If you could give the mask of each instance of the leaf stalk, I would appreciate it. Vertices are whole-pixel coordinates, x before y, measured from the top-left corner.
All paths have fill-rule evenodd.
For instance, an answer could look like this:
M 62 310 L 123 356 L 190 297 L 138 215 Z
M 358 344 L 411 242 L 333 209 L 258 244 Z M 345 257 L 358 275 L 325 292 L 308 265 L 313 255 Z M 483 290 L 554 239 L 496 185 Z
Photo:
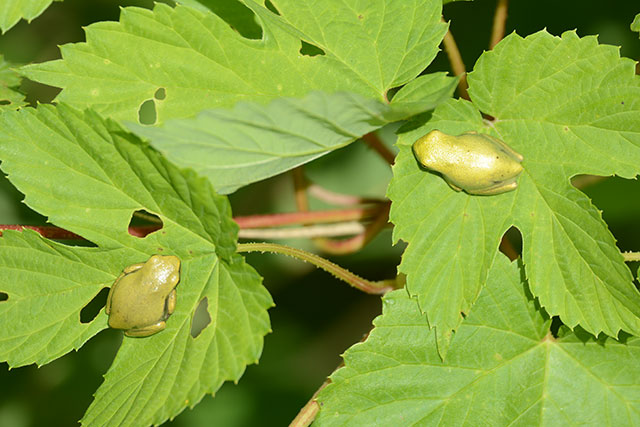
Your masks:
M 265 242 L 253 242 L 251 243 L 239 243 L 237 246 L 237 252 L 266 252 L 277 253 L 287 255 L 312 264 L 319 268 L 324 270 L 331 274 L 335 277 L 360 290 L 368 294 L 381 295 L 397 288 L 397 281 L 393 279 L 378 281 L 370 281 L 360 277 L 346 269 L 337 265 L 330 261 L 317 255 L 300 249 L 278 244 Z

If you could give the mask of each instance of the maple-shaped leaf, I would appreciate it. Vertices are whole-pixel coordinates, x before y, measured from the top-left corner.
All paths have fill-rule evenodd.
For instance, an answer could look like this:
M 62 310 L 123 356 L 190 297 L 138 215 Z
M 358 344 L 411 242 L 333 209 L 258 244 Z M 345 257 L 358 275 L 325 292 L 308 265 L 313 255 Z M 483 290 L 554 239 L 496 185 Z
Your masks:
M 214 9 L 230 20 L 232 24 L 203 7 L 197 9 L 180 5 L 174 8 L 162 3 L 156 4 L 153 11 L 134 7 L 123 8 L 119 22 L 99 22 L 86 27 L 86 42 L 61 46 L 62 59 L 24 67 L 23 73 L 33 80 L 63 88 L 56 100 L 82 108 L 91 107 L 104 115 L 120 120 L 139 121 L 143 104 L 151 123 L 191 116 L 205 109 L 232 106 L 240 100 L 266 102 L 276 98 L 303 96 L 313 90 L 330 92 L 347 91 L 385 102 L 387 91 L 412 81 L 432 62 L 448 26 L 441 21 L 442 0 L 388 0 L 362 1 L 350 4 L 337 0 L 327 0 L 320 5 L 296 0 L 273 0 L 278 15 L 254 0 L 244 0 L 244 5 L 253 12 L 244 15 L 235 13 L 232 20 L 218 8 Z M 260 24 L 262 36 L 258 39 L 247 38 L 238 31 L 238 19 Z M 314 54 L 305 53 L 302 43 L 315 49 Z
M 102 22 L 86 27 L 87 42 L 67 45 L 61 48 L 63 59 L 24 67 L 23 72 L 32 79 L 64 88 L 57 99 L 79 107 L 90 107 L 105 115 L 139 124 L 130 127 L 179 166 L 188 167 L 209 178 L 219 192 L 229 193 L 241 186 L 264 179 L 293 168 L 346 145 L 392 121 L 400 120 L 433 108 L 451 96 L 458 80 L 441 73 L 418 76 L 434 57 L 447 26 L 440 21 L 442 2 L 435 0 L 361 2 L 349 6 L 338 0 L 329 0 L 319 7 L 297 1 L 275 1 L 279 15 L 252 1 L 246 0 L 246 6 L 236 2 L 206 3 L 217 15 L 193 0 L 187 4 L 198 8 L 157 4 L 153 11 L 136 8 L 124 8 L 119 22 Z M 389 89 L 401 87 L 390 102 L 387 96 Z M 307 54 L 307 46 L 314 46 L 321 54 Z M 253 39 L 257 20 L 262 38 Z M 164 123 L 162 127 L 147 126 Z
M 442 361 L 437 349 L 435 333 L 430 328 L 414 299 L 409 297 L 406 290 L 395 290 L 383 298 L 383 314 L 374 321 L 375 326 L 365 342 L 354 345 L 344 354 L 345 366 L 331 376 L 331 382 L 317 397 L 321 409 L 314 425 L 459 425 L 635 425 L 640 423 L 640 402 L 637 397 L 640 390 L 640 339 L 632 338 L 623 343 L 607 338 L 596 340 L 587 333 L 563 331 L 561 338 L 554 338 L 549 329 L 551 323 L 548 316 L 532 298 L 525 283 L 520 280 L 521 272 L 516 263 L 511 264 L 500 254 L 490 269 L 487 282 L 472 312 L 455 333 L 446 361 Z
M 146 338 L 124 338 L 117 355 L 83 420 L 86 425 L 142 425 L 157 424 L 174 417 L 187 406 L 194 406 L 205 394 L 215 392 L 225 380 L 238 381 L 248 363 L 255 363 L 261 354 L 263 337 L 269 330 L 268 308 L 272 302 L 257 273 L 236 252 L 237 229 L 227 199 L 216 194 L 208 181 L 190 171 L 181 171 L 164 159 L 160 154 L 113 122 L 106 121 L 91 111 L 82 112 L 63 104 L 0 114 L 0 156 L 2 170 L 25 196 L 25 204 L 48 217 L 51 223 L 77 233 L 93 243 L 96 247 L 73 247 L 50 241 L 32 232 L 5 232 L 0 241 L 0 291 L 8 297 L 0 306 L 0 358 L 15 367 L 31 363 L 44 364 L 80 346 L 107 325 L 107 315 L 102 311 L 89 323 L 81 323 L 80 312 L 103 288 L 111 286 L 126 266 L 147 261 L 154 254 L 174 255 L 181 259 L 180 275 L 175 312 L 166 320 L 166 329 Z M 128 226 L 133 214 L 141 210 L 154 214 L 162 221 L 162 228 L 141 239 L 128 234 Z M 196 337 L 192 336 L 191 325 L 196 307 L 205 303 L 211 321 Z
M 470 310 L 485 282 L 488 269 L 495 257 L 500 238 L 514 224 L 523 235 L 523 257 L 532 292 L 551 315 L 558 315 L 565 324 L 573 328 L 577 325 L 596 335 L 602 332 L 615 337 L 620 330 L 640 334 L 640 296 L 612 236 L 598 211 L 584 194 L 570 185 L 570 178 L 578 174 L 614 175 L 631 178 L 640 172 L 640 77 L 636 76 L 634 61 L 619 57 L 618 48 L 598 44 L 596 37 L 579 38 L 573 31 L 556 38 L 543 31 L 525 38 L 512 34 L 499 43 L 494 50 L 483 54 L 468 79 L 471 101 L 453 100 L 437 108 L 429 121 L 399 136 L 400 151 L 388 193 L 393 202 L 390 217 L 395 226 L 394 237 L 409 242 L 399 270 L 407 274 L 407 288 L 416 297 L 431 326 L 435 327 L 441 354 L 445 354 L 452 332 Z M 440 176 L 421 169 L 410 149 L 414 141 L 434 128 L 453 135 L 469 131 L 491 134 L 524 156 L 522 173 L 515 191 L 493 196 L 475 196 L 452 190 Z M 481 113 L 491 116 L 492 120 L 483 120 Z

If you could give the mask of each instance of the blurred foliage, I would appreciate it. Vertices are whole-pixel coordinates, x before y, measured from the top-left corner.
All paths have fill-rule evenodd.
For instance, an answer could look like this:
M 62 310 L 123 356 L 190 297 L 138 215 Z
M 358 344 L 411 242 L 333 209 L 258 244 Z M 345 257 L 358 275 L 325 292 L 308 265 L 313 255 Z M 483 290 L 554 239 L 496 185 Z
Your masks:
M 271 312 L 273 334 L 266 336 L 264 353 L 259 364 L 250 366 L 238 385 L 226 383 L 213 400 L 209 395 L 192 410 L 187 410 L 169 424 L 179 426 L 220 425 L 227 426 L 286 425 L 339 363 L 341 353 L 368 332 L 372 319 L 381 311 L 379 298 L 365 295 L 337 281 L 327 274 L 291 259 L 274 255 L 248 254 L 247 259 L 261 274 L 276 303 Z M 34 366 L 8 371 L 5 363 L 0 366 L 0 426 L 72 425 L 81 418 L 119 346 L 121 332 L 107 329 L 91 340 L 80 350 L 39 369 Z M 535 1 L 514 1 L 510 3 L 507 30 L 525 36 L 546 27 L 550 33 L 558 35 L 564 31 L 576 29 L 579 35 L 599 34 L 599 42 L 622 46 L 621 55 L 640 59 L 640 41 L 628 26 L 638 11 L 635 2 L 616 0 L 605 8 L 597 0 Z M 7 60 L 21 63 L 40 62 L 60 57 L 57 45 L 84 40 L 82 27 L 96 21 L 117 20 L 120 6 L 152 7 L 153 1 L 67 0 L 54 4 L 30 25 L 23 21 L 0 37 L 0 52 Z M 391 174 L 387 165 L 363 143 L 358 142 L 316 161 L 307 167 L 306 176 L 332 190 L 346 193 L 382 197 Z M 638 194 L 640 182 L 608 177 L 583 189 L 603 211 L 603 215 L 622 250 L 638 250 L 640 240 L 634 226 L 640 212 L 640 200 L 631 194 Z M 472 69 L 476 59 L 487 47 L 490 36 L 495 0 L 479 0 L 472 2 L 455 2 L 446 5 L 444 11 L 468 69 Z M 284 174 L 244 188 L 230 197 L 236 215 L 291 211 L 295 209 L 290 175 Z M 388 229 L 358 254 L 331 258 L 343 266 L 374 280 L 393 277 L 403 246 L 391 247 L 391 234 Z M 22 196 L 1 176 L 0 181 L 0 224 L 42 224 L 46 219 L 29 210 L 21 201 Z M 30 102 L 50 102 L 58 90 L 26 81 L 21 86 Z M 449 70 L 447 57 L 442 51 L 428 71 Z M 390 148 L 393 143 L 393 128 L 384 128 L 381 137 Z M 312 250 L 313 245 L 308 241 L 293 240 L 282 243 Z M 313 208 L 326 208 L 325 204 L 313 202 Z

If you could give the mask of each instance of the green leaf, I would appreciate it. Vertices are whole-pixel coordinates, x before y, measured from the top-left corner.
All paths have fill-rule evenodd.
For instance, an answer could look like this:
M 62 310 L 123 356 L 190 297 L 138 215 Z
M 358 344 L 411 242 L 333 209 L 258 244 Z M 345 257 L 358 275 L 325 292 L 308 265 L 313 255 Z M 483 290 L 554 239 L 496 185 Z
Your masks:
M 404 86 L 396 93 L 391 102 L 391 106 L 397 110 L 404 111 L 406 117 L 430 110 L 449 99 L 452 95 L 459 81 L 459 77 L 450 77 L 443 73 L 433 73 L 420 76 Z
M 639 32 L 640 32 L 640 14 L 637 14 L 635 18 L 630 27 L 632 31 Z
M 447 25 L 441 22 L 441 2 L 437 0 L 394 0 L 359 1 L 349 6 L 338 0 L 325 1 L 321 7 L 296 0 L 274 1 L 280 16 L 251 0 L 244 2 L 253 12 L 262 26 L 263 38 L 258 40 L 244 38 L 217 15 L 183 6 L 172 7 L 158 3 L 152 11 L 131 7 L 122 9 L 120 21 L 95 23 L 86 28 L 86 42 L 61 46 L 62 59 L 23 68 L 24 74 L 33 80 L 64 88 L 56 100 L 84 108 L 89 106 L 113 118 L 138 121 L 138 110 L 145 101 L 154 108 L 158 124 L 168 119 L 192 116 L 204 109 L 233 106 L 239 100 L 265 102 L 282 97 L 303 96 L 313 90 L 348 91 L 383 101 L 387 90 L 409 83 L 429 64 L 436 54 Z M 314 56 L 300 54 L 301 40 L 325 52 Z
M 262 36 L 262 30 L 260 26 L 256 21 L 256 17 L 252 11 L 239 0 L 178 0 L 177 3 L 191 7 L 204 12 L 212 12 L 227 22 L 231 27 L 239 32 L 242 36 L 252 39 L 260 39 Z
M 620 57 L 615 47 L 597 44 L 596 37 L 578 38 L 572 31 L 556 38 L 543 31 L 523 39 L 515 34 L 506 37 L 493 51 L 483 54 L 469 78 L 469 92 L 473 102 L 453 101 L 440 106 L 426 124 L 402 135 L 399 140 L 400 151 L 388 193 L 393 202 L 390 216 L 395 225 L 394 236 L 409 243 L 399 270 L 407 274 L 408 292 L 416 296 L 431 325 L 435 327 L 443 356 L 451 333 L 463 319 L 459 312 L 468 313 L 484 283 L 487 270 L 493 260 L 501 235 L 514 224 L 523 234 L 523 256 L 532 292 L 551 315 L 558 315 L 570 328 L 579 325 L 595 335 L 602 332 L 615 337 L 621 329 L 636 334 L 640 333 L 640 296 L 611 234 L 588 198 L 570 185 L 569 178 L 578 174 L 635 176 L 640 170 L 640 78 L 635 75 L 633 61 Z M 456 193 L 438 176 L 421 170 L 411 152 L 412 143 L 433 128 L 453 135 L 473 130 L 497 136 L 525 157 L 517 191 L 487 197 Z M 495 117 L 494 121 L 483 121 L 480 112 Z
M 518 267 L 499 255 L 490 271 L 487 282 L 472 312 L 456 332 L 451 344 L 446 363 L 441 360 L 436 348 L 435 337 L 414 299 L 409 298 L 405 290 L 396 290 L 383 298 L 383 314 L 374 321 L 375 327 L 364 343 L 354 345 L 344 354 L 345 366 L 331 376 L 331 382 L 318 396 L 321 409 L 315 425 L 429 425 L 452 424 L 495 425 L 632 425 L 640 423 L 640 405 L 636 397 L 640 389 L 640 340 L 634 337 L 623 344 L 610 339 L 595 341 L 586 334 L 569 334 L 556 340 L 549 332 L 550 321 L 532 300 L 525 284 L 519 280 L 521 273 Z
M 239 103 L 231 110 L 218 109 L 204 111 L 195 118 L 171 120 L 161 127 L 148 127 L 131 124 L 130 129 L 150 140 L 153 145 L 178 165 L 191 168 L 200 174 L 208 177 L 220 193 L 229 193 L 244 185 L 264 179 L 303 164 L 350 143 L 362 136 L 388 123 L 411 115 L 427 106 L 431 107 L 451 96 L 456 80 L 440 74 L 415 81 L 431 83 L 407 85 L 411 91 L 401 91 L 400 101 L 390 105 L 354 94 L 344 93 L 326 94 L 322 92 L 314 92 L 302 99 L 292 98 L 276 99 L 266 106 L 253 103 Z M 436 92 L 427 93 L 430 88 Z
M 212 254 L 191 259 L 188 272 L 181 268 L 181 287 L 185 283 L 198 283 L 198 288 L 182 289 L 178 295 L 187 301 L 190 311 L 186 313 L 174 312 L 170 319 L 178 317 L 165 331 L 147 339 L 125 338 L 116 358 L 82 421 L 84 425 L 100 425 L 106 422 L 115 425 L 140 425 L 157 424 L 174 417 L 186 407 L 194 407 L 206 393 L 214 393 L 225 380 L 238 381 L 248 363 L 257 363 L 262 350 L 262 337 L 270 330 L 266 309 L 272 305 L 271 299 L 261 284 L 261 278 L 238 254 L 225 263 Z M 207 297 L 211 324 L 194 339 L 190 333 L 193 311 L 202 297 Z
M 40 106 L 37 111 L 29 108 L 0 115 L 0 155 L 3 170 L 18 189 L 26 195 L 25 203 L 47 216 L 51 222 L 85 237 L 96 244 L 97 248 L 65 247 L 28 234 L 9 233 L 0 240 L 0 291 L 8 294 L 8 299 L 0 304 L 0 317 L 11 315 L 11 328 L 4 327 L 0 333 L 3 356 L 20 364 L 34 360 L 44 363 L 80 345 L 91 336 L 106 327 L 107 316 L 102 312 L 89 324 L 81 326 L 78 312 L 103 286 L 110 286 L 125 266 L 147 260 L 153 253 L 176 254 L 182 261 L 176 309 L 167 321 L 166 330 L 146 338 L 125 338 L 116 358 L 83 421 L 87 424 L 103 424 L 115 420 L 121 424 L 157 424 L 176 415 L 187 406 L 194 406 L 205 393 L 215 392 L 223 381 L 239 379 L 248 363 L 255 363 L 261 353 L 263 338 L 270 328 L 266 309 L 273 304 L 257 273 L 235 252 L 237 227 L 232 220 L 228 201 L 215 193 L 207 180 L 190 171 L 179 171 L 158 153 L 114 123 L 105 121 L 92 111 L 80 112 L 63 104 L 56 107 Z M 128 234 L 127 228 L 133 212 L 141 208 L 156 215 L 162 220 L 163 228 L 141 239 Z M 191 336 L 191 322 L 196 308 L 203 299 L 206 303 L 211 323 L 195 338 Z M 27 349 L 5 347 L 25 336 L 32 341 Z
M 16 65 L 5 61 L 2 55 L 0 55 L 0 112 L 6 110 L 13 110 L 26 105 L 23 94 L 18 91 L 21 81 L 19 74 L 10 67 Z
M 410 293 L 416 296 L 431 325 L 436 328 L 439 347 L 444 357 L 452 330 L 462 321 L 462 313 L 468 314 L 480 291 L 489 266 L 493 261 L 501 236 L 510 225 L 507 221 L 510 209 L 504 207 L 513 196 L 513 192 L 491 197 L 471 197 L 464 193 L 456 193 L 438 176 L 423 171 L 417 163 L 410 147 L 416 139 L 428 131 L 423 126 L 400 135 L 398 141 L 399 151 L 393 170 L 394 176 L 387 192 L 392 202 L 390 218 L 394 225 L 394 241 L 401 239 L 408 242 L 399 270 L 407 275 L 407 286 Z M 453 134 L 458 134 L 468 130 L 482 128 L 482 118 L 469 102 L 451 101 L 437 108 L 428 126 Z M 460 118 L 456 120 L 443 121 L 457 113 Z
M 8 299 L 0 303 L 0 356 L 0 360 L 7 361 L 12 368 L 33 363 L 43 365 L 74 349 L 78 349 L 89 339 L 106 326 L 106 315 L 102 312 L 88 324 L 80 323 L 80 311 L 105 286 L 112 282 L 117 272 L 108 266 L 117 263 L 119 258 L 127 254 L 127 250 L 100 251 L 93 248 L 72 248 L 41 238 L 39 234 L 29 230 L 22 233 L 6 230 L 0 239 L 0 290 L 8 295 Z
M 63 1 L 61 0 L 3 0 L 2 4 L 0 7 L 0 31 L 4 33 L 14 26 L 20 19 L 27 19 L 29 22 L 38 16 L 54 1 Z

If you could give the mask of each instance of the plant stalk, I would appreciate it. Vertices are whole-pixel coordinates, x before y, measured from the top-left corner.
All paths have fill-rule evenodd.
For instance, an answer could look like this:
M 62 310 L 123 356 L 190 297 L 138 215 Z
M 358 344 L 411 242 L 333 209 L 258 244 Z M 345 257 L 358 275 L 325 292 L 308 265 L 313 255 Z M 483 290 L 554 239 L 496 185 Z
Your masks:
M 252 243 L 239 243 L 237 246 L 237 252 L 267 252 L 284 254 L 312 264 L 319 268 L 324 270 L 331 274 L 335 277 L 364 292 L 376 295 L 384 294 L 396 288 L 396 280 L 394 279 L 373 282 L 360 277 L 338 265 L 313 253 L 279 244 L 263 242 L 254 242 Z
M 497 43 L 501 41 L 504 37 L 508 6 L 508 0 L 498 0 L 494 16 L 493 26 L 492 33 L 489 46 L 490 49 L 493 49 Z
M 458 92 L 461 98 L 469 100 L 467 79 L 466 76 L 466 68 L 454 38 L 450 30 L 448 30 L 443 39 L 444 49 L 447 55 L 454 74 L 455 75 L 460 77 L 458 84 Z

